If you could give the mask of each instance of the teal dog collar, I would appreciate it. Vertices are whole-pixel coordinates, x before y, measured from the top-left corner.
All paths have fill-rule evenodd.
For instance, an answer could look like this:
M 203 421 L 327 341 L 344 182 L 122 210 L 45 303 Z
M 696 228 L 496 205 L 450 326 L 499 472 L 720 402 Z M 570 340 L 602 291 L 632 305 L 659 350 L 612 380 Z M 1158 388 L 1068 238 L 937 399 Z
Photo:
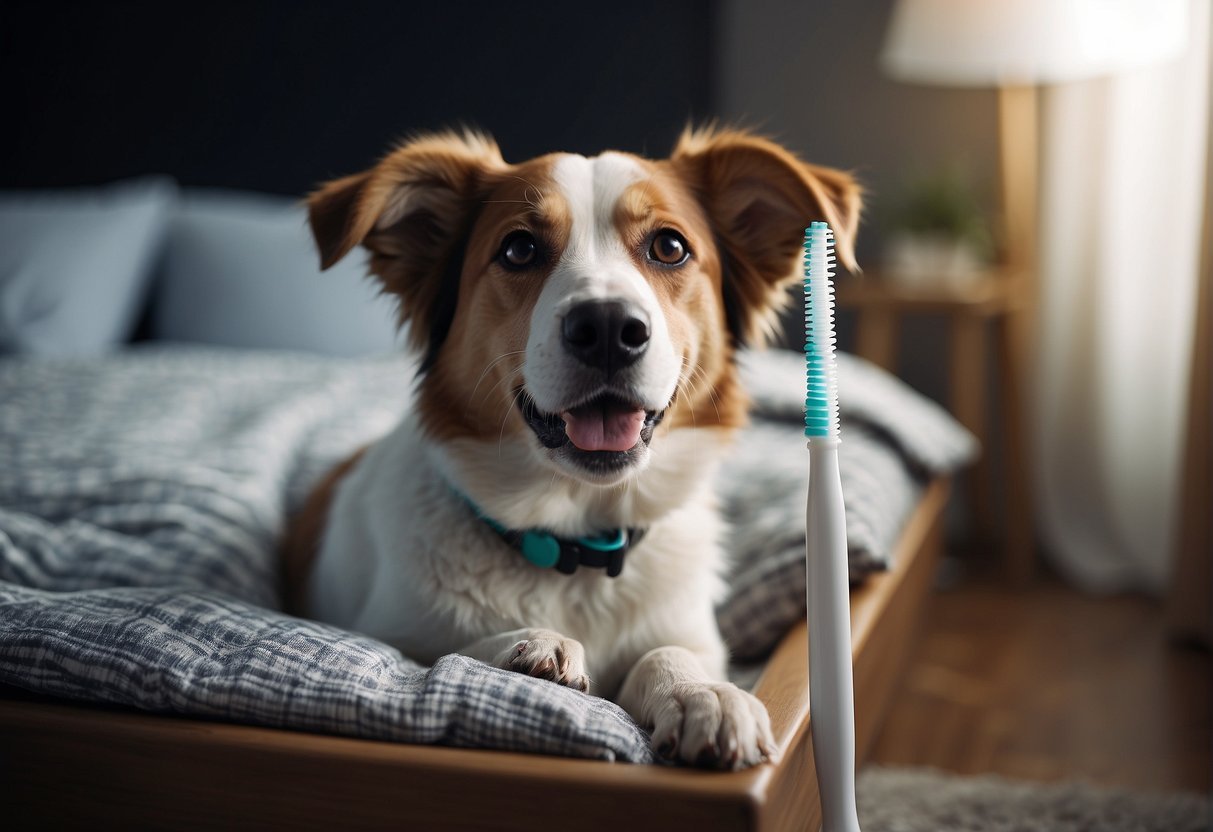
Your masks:
M 462 497 L 480 520 L 486 524 L 505 541 L 520 552 L 527 561 L 541 568 L 554 568 L 563 574 L 573 574 L 579 566 L 605 568 L 608 576 L 613 578 L 621 574 L 625 554 L 646 534 L 644 529 L 620 529 L 607 530 L 592 536 L 564 538 L 542 529 L 510 530 L 485 514 L 465 496 Z

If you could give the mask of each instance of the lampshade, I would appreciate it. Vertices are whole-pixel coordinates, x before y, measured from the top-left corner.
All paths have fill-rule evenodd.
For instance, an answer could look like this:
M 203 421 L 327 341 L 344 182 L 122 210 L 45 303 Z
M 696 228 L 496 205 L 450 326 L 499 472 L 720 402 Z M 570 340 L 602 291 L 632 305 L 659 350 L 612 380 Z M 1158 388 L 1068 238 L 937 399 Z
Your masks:
M 1180 56 L 1187 44 L 1188 0 L 898 0 L 891 18 L 881 60 L 886 72 L 900 80 L 955 86 L 1000 86 L 1051 83 L 1092 77 Z

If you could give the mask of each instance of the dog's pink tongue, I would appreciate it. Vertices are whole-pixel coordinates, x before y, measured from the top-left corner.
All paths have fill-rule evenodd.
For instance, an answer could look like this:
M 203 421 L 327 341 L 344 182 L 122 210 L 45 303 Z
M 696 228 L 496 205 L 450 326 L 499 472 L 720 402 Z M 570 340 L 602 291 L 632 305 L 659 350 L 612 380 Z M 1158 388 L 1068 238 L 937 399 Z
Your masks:
M 645 419 L 645 410 L 629 408 L 621 404 L 612 402 L 591 404 L 563 412 L 560 417 L 565 421 L 566 432 L 571 442 L 582 451 L 626 451 L 638 444 Z

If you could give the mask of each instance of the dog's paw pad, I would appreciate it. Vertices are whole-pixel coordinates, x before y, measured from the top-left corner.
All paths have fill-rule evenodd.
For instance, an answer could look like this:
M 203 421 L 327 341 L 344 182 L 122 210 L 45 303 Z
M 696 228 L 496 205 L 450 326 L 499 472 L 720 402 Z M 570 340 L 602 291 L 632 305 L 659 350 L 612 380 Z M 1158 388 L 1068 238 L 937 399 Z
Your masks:
M 551 681 L 584 692 L 589 691 L 589 678 L 585 671 L 584 650 L 579 642 L 565 638 L 557 633 L 542 631 L 533 637 L 518 642 L 505 652 L 498 664 L 504 669 Z
M 735 770 L 749 767 L 773 758 L 775 745 L 765 707 L 750 694 L 729 683 L 683 685 L 674 690 L 670 700 L 659 712 L 653 735 L 653 747 L 658 756 L 698 767 Z

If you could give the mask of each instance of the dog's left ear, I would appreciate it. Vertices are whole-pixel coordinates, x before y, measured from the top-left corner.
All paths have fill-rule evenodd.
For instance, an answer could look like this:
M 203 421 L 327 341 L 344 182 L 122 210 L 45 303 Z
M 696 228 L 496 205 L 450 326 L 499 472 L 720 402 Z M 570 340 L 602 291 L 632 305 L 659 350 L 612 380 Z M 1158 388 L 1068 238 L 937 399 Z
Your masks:
M 801 260 L 804 228 L 812 221 L 828 221 L 834 233 L 836 254 L 846 269 L 855 270 L 854 245 L 861 205 L 861 189 L 847 172 L 806 164 L 776 143 L 740 130 L 686 130 L 681 137 L 669 161 L 681 178 L 691 186 L 706 211 L 720 247 L 727 299 L 736 308 L 730 309 L 730 324 L 739 343 L 761 342 L 773 332 L 779 312 L 788 302 L 787 286 L 802 278 Z

